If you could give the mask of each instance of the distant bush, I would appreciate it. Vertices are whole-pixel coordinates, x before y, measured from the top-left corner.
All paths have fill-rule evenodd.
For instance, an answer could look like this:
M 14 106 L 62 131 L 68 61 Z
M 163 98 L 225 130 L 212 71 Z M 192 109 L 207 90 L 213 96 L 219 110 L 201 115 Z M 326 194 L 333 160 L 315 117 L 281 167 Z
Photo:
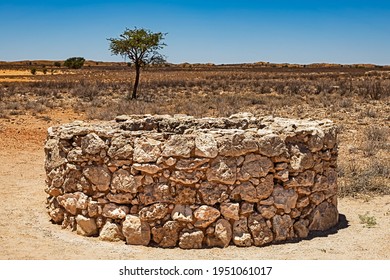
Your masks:
M 55 63 L 54 61 L 54 66 L 57 67 L 61 67 L 61 62 L 57 61 Z
M 68 58 L 64 63 L 63 65 L 71 69 L 81 69 L 79 68 L 83 67 L 85 60 L 83 57 L 71 57 L 73 58 Z
M 36 68 L 32 68 L 30 71 L 32 75 L 35 75 L 37 71 L 37 69 Z

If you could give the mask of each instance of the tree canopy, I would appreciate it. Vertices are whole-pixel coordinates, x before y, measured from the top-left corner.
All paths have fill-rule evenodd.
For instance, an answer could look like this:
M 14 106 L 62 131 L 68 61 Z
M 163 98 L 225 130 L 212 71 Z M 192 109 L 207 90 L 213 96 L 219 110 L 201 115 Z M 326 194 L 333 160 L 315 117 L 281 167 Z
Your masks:
M 137 98 L 137 89 L 139 81 L 140 70 L 142 66 L 149 64 L 153 64 L 157 62 L 165 61 L 163 56 L 158 51 L 167 45 L 162 42 L 165 38 L 166 33 L 157 32 L 155 33 L 149 30 L 142 28 L 138 28 L 130 29 L 126 28 L 124 32 L 117 38 L 109 38 L 111 54 L 118 55 L 129 58 L 131 62 L 135 65 L 136 75 L 133 91 L 131 98 Z

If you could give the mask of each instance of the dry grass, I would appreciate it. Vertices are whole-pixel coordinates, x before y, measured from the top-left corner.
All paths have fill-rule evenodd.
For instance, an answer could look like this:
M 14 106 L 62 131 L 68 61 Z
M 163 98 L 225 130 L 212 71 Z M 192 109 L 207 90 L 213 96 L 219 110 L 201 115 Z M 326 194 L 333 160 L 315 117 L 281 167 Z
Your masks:
M 6 76 L 10 80 L 0 82 L 0 118 L 12 118 L 22 114 L 29 114 L 44 118 L 51 109 L 60 108 L 84 113 L 88 119 L 107 120 L 121 114 L 187 114 L 199 117 L 210 116 L 228 116 L 236 112 L 248 111 L 258 115 L 271 115 L 284 117 L 301 118 L 331 119 L 340 127 L 339 177 L 340 195 L 352 196 L 363 193 L 374 194 L 390 194 L 390 188 L 390 73 L 389 69 L 341 68 L 274 68 L 226 66 L 212 67 L 168 67 L 153 69 L 147 69 L 142 73 L 138 100 L 127 100 L 126 96 L 132 88 L 133 72 L 127 67 L 114 66 L 110 67 L 88 67 L 80 71 L 56 70 L 59 75 L 50 75 L 52 69 L 48 68 L 48 75 Z M 23 78 L 33 79 L 29 82 L 21 82 Z M 30 69 L 18 69 L 23 72 Z

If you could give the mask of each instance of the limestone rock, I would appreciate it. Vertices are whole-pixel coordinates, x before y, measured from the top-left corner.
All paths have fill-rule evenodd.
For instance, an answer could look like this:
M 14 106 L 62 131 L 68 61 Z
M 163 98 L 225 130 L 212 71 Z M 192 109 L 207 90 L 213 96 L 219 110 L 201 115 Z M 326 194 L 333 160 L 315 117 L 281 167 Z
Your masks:
M 239 220 L 239 211 L 240 207 L 239 203 L 232 203 L 228 202 L 230 203 L 225 203 L 221 204 L 221 213 L 226 219 Z
M 234 184 L 236 180 L 236 161 L 234 158 L 218 157 L 211 161 L 211 165 L 206 174 L 207 178 L 208 181 L 213 182 L 219 182 L 225 184 Z
M 250 179 L 251 178 L 257 178 L 266 176 L 271 169 L 273 168 L 273 164 L 271 160 L 269 158 L 254 154 L 248 154 L 246 156 L 240 171 L 238 175 L 238 179 L 240 180 L 244 180 L 245 181 Z
M 236 246 L 243 247 L 248 247 L 252 245 L 252 238 L 248 228 L 247 218 L 245 217 L 240 217 L 239 221 L 234 221 L 233 226 L 233 242 Z
M 257 246 L 261 246 L 265 244 L 269 243 L 273 241 L 273 234 L 271 230 L 268 226 L 264 218 L 260 215 L 256 213 L 249 216 L 248 221 L 248 226 L 253 238 L 254 245 Z
M 298 197 L 298 194 L 292 189 L 284 189 L 283 187 L 277 186 L 279 187 L 275 187 L 272 195 L 274 199 L 274 205 L 279 209 L 283 209 L 285 213 L 290 213 L 292 208 L 295 208 Z
M 100 191 L 107 191 L 109 188 L 111 180 L 111 174 L 107 167 L 105 166 L 100 166 L 90 165 L 92 166 L 88 166 L 83 169 L 83 174 L 92 184 L 96 186 L 96 188 Z
M 196 220 L 195 225 L 194 223 L 195 227 L 205 228 L 215 221 L 220 215 L 220 212 L 215 208 L 210 206 L 204 205 L 203 205 L 194 211 L 194 216 Z
M 105 217 L 115 219 L 124 219 L 129 212 L 129 207 L 123 205 L 119 206 L 113 203 L 108 203 L 110 204 L 105 204 L 102 211 L 102 215 Z
M 191 154 L 191 153 L 195 146 L 194 139 L 191 137 L 185 137 L 182 135 L 172 135 L 169 139 L 163 146 L 162 155 L 165 157 L 176 157 L 189 158 Z
M 256 192 L 256 188 L 249 182 L 244 182 L 237 186 L 233 189 L 230 195 L 230 198 L 234 201 L 240 201 L 242 200 L 250 202 L 257 202 L 258 200 Z
M 148 205 L 160 202 L 170 203 L 174 202 L 174 198 L 170 188 L 167 184 L 159 183 L 154 183 L 156 184 L 151 184 L 144 187 L 144 191 L 143 194 L 140 194 L 140 199 L 142 204 L 147 205 Z
M 223 219 L 219 219 L 216 223 L 215 225 L 215 229 L 212 236 L 207 236 L 206 239 L 206 243 L 208 247 L 220 247 L 224 248 L 228 246 L 232 238 L 232 229 L 231 225 L 228 220 Z
M 162 248 L 174 247 L 176 246 L 179 239 L 179 234 L 181 230 L 181 227 L 179 223 L 175 221 L 168 221 L 161 227 L 156 227 L 152 228 L 152 232 L 153 240 L 154 241 L 160 245 L 158 246 L 164 247 Z
M 274 186 L 274 178 L 272 174 L 270 174 L 263 178 L 260 178 L 260 182 L 256 187 L 256 191 L 257 197 L 259 200 L 266 199 L 272 194 Z
M 138 163 L 147 163 L 156 162 L 159 157 L 160 157 L 161 153 L 160 146 L 161 148 L 162 142 L 160 141 L 143 137 L 135 139 L 134 143 L 134 147 L 133 160 Z
M 175 204 L 194 204 L 196 200 L 196 189 L 190 186 L 181 185 L 177 185 L 176 188 Z
M 287 148 L 284 141 L 279 135 L 273 134 L 269 134 L 262 136 L 258 141 L 258 145 L 260 154 L 261 154 L 268 157 L 275 157 L 287 152 Z
M 209 134 L 205 134 L 201 133 L 203 134 L 198 134 L 195 138 L 195 155 L 197 156 L 209 158 L 215 158 L 218 154 L 218 150 L 217 143 L 215 139 L 212 135 Z
M 48 139 L 45 144 L 45 148 L 44 146 L 46 156 L 45 165 L 45 170 L 50 171 L 54 169 L 59 167 L 67 162 L 66 158 L 65 158 L 60 155 L 59 143 L 59 139 L 55 138 L 51 139 Z
M 209 162 L 210 160 L 206 158 L 193 158 L 189 159 L 182 159 L 178 160 L 175 166 L 176 169 L 181 170 L 190 170 L 197 169 L 203 165 Z
M 202 182 L 199 191 L 200 194 L 203 202 L 208 205 L 215 205 L 216 203 L 220 203 L 227 199 L 229 197 L 227 191 L 227 186 L 225 185 L 206 182 Z
M 182 222 L 192 222 L 193 220 L 193 213 L 191 208 L 187 205 L 176 204 L 171 214 L 173 220 L 175 221 Z
M 92 154 L 92 155 L 100 153 L 102 149 L 106 149 L 108 147 L 107 146 L 103 140 L 96 134 L 95 133 L 91 133 L 81 138 L 81 148 L 83 152 L 83 153 Z
M 252 137 L 246 136 L 242 134 L 234 133 L 235 134 L 225 135 L 216 139 L 219 149 L 219 154 L 222 156 L 228 156 L 235 157 L 249 153 L 258 151 L 258 147 L 256 141 Z
M 297 145 L 299 144 L 295 145 L 290 146 L 290 152 L 291 156 L 290 165 L 293 171 L 303 171 L 312 168 L 314 165 L 314 161 L 313 156 L 309 149 L 301 144 Z
M 170 180 L 187 185 L 191 185 L 197 183 L 202 178 L 203 174 L 203 173 L 199 171 L 189 172 L 175 170 L 171 175 L 170 178 Z
M 115 223 L 110 223 L 112 222 L 107 221 L 104 225 L 100 231 L 99 238 L 100 239 L 104 241 L 108 241 L 113 242 L 123 240 L 125 239 L 121 231 L 121 230 L 120 226 Z
M 77 233 L 84 236 L 92 236 L 97 234 L 98 233 L 98 229 L 96 223 L 95 224 L 95 219 L 91 218 L 87 218 L 81 215 L 77 215 L 76 219 L 77 225 Z
M 275 215 L 272 219 L 272 225 L 273 231 L 275 235 L 275 241 L 282 241 L 287 239 L 293 237 L 293 230 L 292 225 L 293 227 L 293 222 L 290 216 L 288 215 Z
M 111 142 L 111 144 L 107 152 L 110 158 L 114 159 L 125 160 L 130 160 L 132 157 L 133 153 L 133 149 L 132 145 L 131 140 L 122 136 L 118 136 L 120 137 L 113 138 Z
M 115 172 L 114 173 L 112 177 L 111 188 L 117 192 L 127 193 L 131 193 L 133 194 L 137 193 L 138 189 L 142 184 L 142 176 L 134 176 L 129 173 L 129 171 L 122 169 L 120 169 Z
M 308 224 L 308 220 L 300 219 L 300 220 L 294 223 L 293 227 L 296 234 L 299 238 L 305 238 L 307 237 L 309 233 Z
M 185 230 L 180 233 L 179 243 L 179 247 L 183 249 L 198 249 L 202 248 L 202 244 L 204 237 L 204 232 L 200 230 L 195 229 L 193 230 Z
M 263 217 L 267 219 L 270 219 L 275 216 L 275 215 L 277 211 L 276 207 L 272 206 L 259 205 L 257 209 L 262 216 Z
M 162 170 L 162 168 L 155 164 L 151 164 L 147 163 L 143 164 L 135 163 L 131 166 L 136 170 L 141 171 L 148 174 L 155 174 Z
M 309 230 L 326 230 L 334 226 L 338 223 L 339 215 L 336 207 L 332 204 L 326 201 L 318 205 L 314 210 L 311 215 L 311 222 L 309 226 Z
M 165 203 L 155 203 L 155 204 L 142 208 L 139 212 L 139 216 L 142 221 L 153 221 L 158 220 L 164 218 L 166 214 L 167 216 L 168 210 L 168 205 Z
M 145 245 L 145 246 L 149 244 L 151 238 L 150 233 L 150 227 L 148 223 L 142 221 L 139 217 L 132 215 L 126 215 L 126 217 L 122 224 L 122 232 L 124 236 L 126 239 L 127 244 L 136 245 Z

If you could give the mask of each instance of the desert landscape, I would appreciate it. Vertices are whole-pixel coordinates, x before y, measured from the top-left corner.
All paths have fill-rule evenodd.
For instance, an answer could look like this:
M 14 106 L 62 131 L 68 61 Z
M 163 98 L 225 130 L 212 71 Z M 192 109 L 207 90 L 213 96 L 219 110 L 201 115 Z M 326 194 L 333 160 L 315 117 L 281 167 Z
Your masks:
M 69 69 L 59 66 L 52 61 L 24 61 L 11 63 L 6 62 L 0 63 L 0 159 L 2 163 L 0 170 L 1 193 L 0 234 L 1 259 L 389 259 L 390 253 L 390 67 L 370 65 L 347 65 L 321 64 L 301 65 L 260 63 L 233 65 L 191 64 L 167 64 L 148 67 L 143 70 L 139 87 L 139 98 L 131 101 L 125 97 L 131 89 L 134 76 L 132 69 L 125 64 L 87 61 L 82 69 Z M 45 199 L 44 145 L 48 127 L 77 120 L 89 121 L 110 120 L 119 115 L 130 114 L 185 114 L 198 117 L 225 117 L 240 112 L 249 112 L 256 116 L 269 116 L 302 119 L 330 119 L 337 125 L 339 145 L 338 174 L 340 223 L 332 229 L 320 234 L 311 234 L 302 240 L 260 247 L 242 248 L 233 246 L 223 249 L 181 250 L 127 245 L 123 242 L 105 242 L 95 238 L 82 237 L 51 222 L 46 210 Z

